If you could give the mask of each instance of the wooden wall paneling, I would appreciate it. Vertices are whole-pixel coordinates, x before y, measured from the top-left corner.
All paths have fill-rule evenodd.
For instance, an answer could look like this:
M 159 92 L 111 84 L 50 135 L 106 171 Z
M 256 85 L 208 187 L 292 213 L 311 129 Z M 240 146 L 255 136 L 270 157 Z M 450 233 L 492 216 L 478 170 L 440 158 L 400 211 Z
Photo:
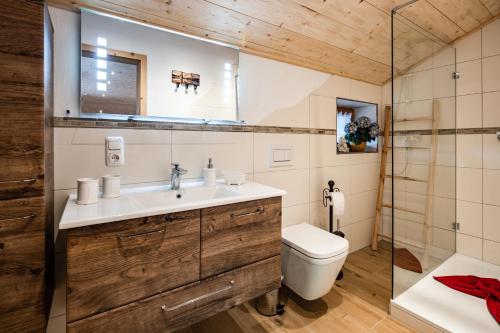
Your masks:
M 461 36 L 466 33 L 459 26 L 425 0 L 420 0 L 397 11 L 403 16 L 443 41 L 447 43 L 450 43 Z M 406 0 L 366 0 L 371 4 L 380 9 L 388 13 L 396 6 L 406 3 Z
M 460 28 L 467 32 L 469 32 L 491 19 L 492 15 L 486 7 L 478 0 L 427 0 L 432 6 L 445 15 L 451 20 L 455 22 Z
M 338 20 L 341 16 L 337 14 L 336 16 L 326 16 L 320 11 L 302 4 L 293 1 L 285 0 L 278 0 L 271 2 L 263 0 L 249 1 L 215 0 L 207 0 L 208 2 L 213 3 L 270 24 L 278 28 L 285 29 L 334 46 L 355 54 L 359 54 L 369 59 L 385 64 L 390 64 L 388 39 L 376 34 L 366 32 L 359 29 L 355 29 L 352 25 Z M 387 47 L 378 47 L 370 52 L 365 49 L 360 49 L 364 52 L 359 52 L 359 46 L 371 41 L 372 40 L 386 45 Z M 375 12 L 379 12 L 375 9 L 370 7 Z
M 500 0 L 480 0 L 482 4 L 486 7 L 493 16 L 500 14 Z

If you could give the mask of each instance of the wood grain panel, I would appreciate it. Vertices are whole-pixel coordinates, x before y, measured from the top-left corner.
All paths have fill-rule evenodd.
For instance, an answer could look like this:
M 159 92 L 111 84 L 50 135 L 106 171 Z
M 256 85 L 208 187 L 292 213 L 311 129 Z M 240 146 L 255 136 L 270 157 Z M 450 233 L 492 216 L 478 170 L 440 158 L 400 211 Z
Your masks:
M 492 15 L 484 5 L 478 0 L 427 0 L 432 6 L 442 13 L 444 13 L 449 19 L 453 21 L 462 29 L 467 32 L 471 31 L 491 19 Z
M 425 0 L 420 0 L 401 9 L 398 12 L 403 16 L 433 35 L 445 42 L 450 43 L 464 34 L 466 32 L 455 23 L 435 8 Z M 377 7 L 382 9 L 390 14 L 390 10 L 396 6 L 407 2 L 408 1 L 394 0 L 367 0 L 372 4 Z
M 0 313 L 0 332 L 6 332 L 39 333 L 44 333 L 46 330 L 45 306 L 44 302 L 39 302 L 37 304 L 15 310 L 11 312 L 4 313 Z
M 40 322 L 45 323 L 45 314 L 43 306 L 43 302 L 45 293 L 44 275 L 45 271 L 45 222 L 45 202 L 43 197 L 35 197 L 10 200 L 0 200 L 0 292 L 2 296 L 0 300 L 0 331 L 5 332 L 23 331 L 26 327 L 25 319 L 32 318 L 35 327 L 39 327 Z M 36 331 L 34 328 L 26 331 Z
M 5 199 L 23 196 L 30 196 L 43 195 L 43 179 L 44 175 L 43 162 L 44 99 L 43 92 L 43 49 L 44 24 L 43 1 L 22 1 L 8 0 L 2 2 L 0 13 L 0 163 L 0 199 Z
M 110 223 L 67 230 L 67 321 L 70 322 L 135 301 L 195 281 L 199 279 L 200 227 L 199 210 L 129 220 L 118 223 Z
M 493 16 L 500 14 L 500 0 L 480 0 L 483 5 L 488 9 Z
M 50 307 L 51 297 L 50 269 L 46 268 L 46 257 L 50 255 L 53 243 L 50 237 L 52 230 L 52 176 L 45 178 L 46 172 L 52 173 L 50 162 L 52 155 L 45 156 L 45 144 L 52 139 L 52 131 L 48 129 L 52 114 L 52 98 L 45 94 L 52 87 L 44 85 L 52 79 L 51 67 L 47 66 L 44 74 L 44 65 L 51 63 L 51 30 L 44 31 L 46 18 L 44 0 L 4 0 L 0 9 L 0 270 L 0 332 L 44 332 L 45 328 L 47 311 Z M 44 196 L 45 191 L 49 197 Z
M 279 254 L 281 250 L 281 197 L 267 199 L 234 204 L 203 209 L 201 213 L 201 274 L 202 278 L 214 275 Z
M 207 0 L 207 1 L 249 16 L 255 19 L 264 21 L 276 27 L 282 28 L 337 47 L 355 54 L 359 54 L 369 59 L 388 65 L 390 64 L 390 57 L 389 53 L 390 47 L 388 39 L 376 34 L 358 29 L 348 24 L 344 24 L 351 21 L 345 17 L 340 15 L 330 16 L 323 15 L 322 9 L 327 6 L 324 1 L 322 7 L 316 8 L 309 6 L 308 1 L 303 1 L 304 3 L 286 0 L 278 0 L 271 2 L 265 0 L 245 1 L 221 0 Z M 370 52 L 363 50 L 363 52 L 357 52 L 358 47 L 363 44 L 372 40 L 384 44 L 385 48 L 380 47 Z M 359 4 L 355 3 L 360 7 L 366 8 L 377 18 L 376 14 L 388 17 L 374 8 L 363 3 Z M 379 50 L 384 52 L 376 52 Z
M 146 299 L 100 314 L 68 324 L 67 333 L 134 332 L 148 333 L 165 332 L 172 332 L 190 325 L 270 291 L 280 287 L 280 281 L 281 273 L 279 256 L 277 256 L 216 277 L 205 280 Z

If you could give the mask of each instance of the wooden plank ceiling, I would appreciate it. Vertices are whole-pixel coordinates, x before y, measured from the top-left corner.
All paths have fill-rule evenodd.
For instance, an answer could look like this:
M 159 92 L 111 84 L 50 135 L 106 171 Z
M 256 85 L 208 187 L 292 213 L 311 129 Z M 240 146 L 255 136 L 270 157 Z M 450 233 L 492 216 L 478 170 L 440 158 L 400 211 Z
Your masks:
M 408 0 L 48 0 L 50 5 L 76 10 L 82 7 L 96 10 L 156 25 L 237 46 L 244 52 L 282 61 L 375 84 L 382 84 L 390 78 L 390 12 L 393 7 L 403 4 Z M 500 13 L 500 0 L 420 0 L 400 10 L 400 14 L 430 35 L 448 44 L 489 21 Z M 403 71 L 436 51 L 436 44 L 416 30 L 407 28 L 401 23 L 396 31 L 398 49 L 396 63 L 399 71 Z

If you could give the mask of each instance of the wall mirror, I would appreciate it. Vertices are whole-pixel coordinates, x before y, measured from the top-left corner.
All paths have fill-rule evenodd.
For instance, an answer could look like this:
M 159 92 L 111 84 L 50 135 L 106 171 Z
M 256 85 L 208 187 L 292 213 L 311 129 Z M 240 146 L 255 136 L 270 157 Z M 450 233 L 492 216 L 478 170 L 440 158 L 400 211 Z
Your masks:
M 337 98 L 337 153 L 341 154 L 356 153 L 378 153 L 378 137 L 379 133 L 378 116 L 378 106 L 377 104 L 341 98 Z
M 81 18 L 81 100 L 80 106 L 81 116 L 101 115 L 136 117 L 158 117 L 175 120 L 184 119 L 202 119 L 226 121 L 238 121 L 238 73 L 239 53 L 237 49 L 157 28 L 82 9 Z

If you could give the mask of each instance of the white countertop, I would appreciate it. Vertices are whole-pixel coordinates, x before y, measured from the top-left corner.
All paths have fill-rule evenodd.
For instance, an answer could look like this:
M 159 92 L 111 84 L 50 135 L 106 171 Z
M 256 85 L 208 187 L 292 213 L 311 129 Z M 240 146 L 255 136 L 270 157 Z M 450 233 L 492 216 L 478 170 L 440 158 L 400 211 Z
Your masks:
M 286 191 L 257 183 L 249 182 L 238 186 L 219 184 L 214 187 L 205 187 L 202 182 L 183 182 L 180 189 L 181 198 L 177 198 L 178 191 L 171 191 L 169 185 L 142 187 L 121 190 L 121 197 L 109 199 L 100 198 L 97 203 L 88 205 L 80 205 L 76 203 L 76 194 L 71 194 L 68 198 L 58 229 L 67 229 L 143 217 L 216 206 L 286 195 Z

